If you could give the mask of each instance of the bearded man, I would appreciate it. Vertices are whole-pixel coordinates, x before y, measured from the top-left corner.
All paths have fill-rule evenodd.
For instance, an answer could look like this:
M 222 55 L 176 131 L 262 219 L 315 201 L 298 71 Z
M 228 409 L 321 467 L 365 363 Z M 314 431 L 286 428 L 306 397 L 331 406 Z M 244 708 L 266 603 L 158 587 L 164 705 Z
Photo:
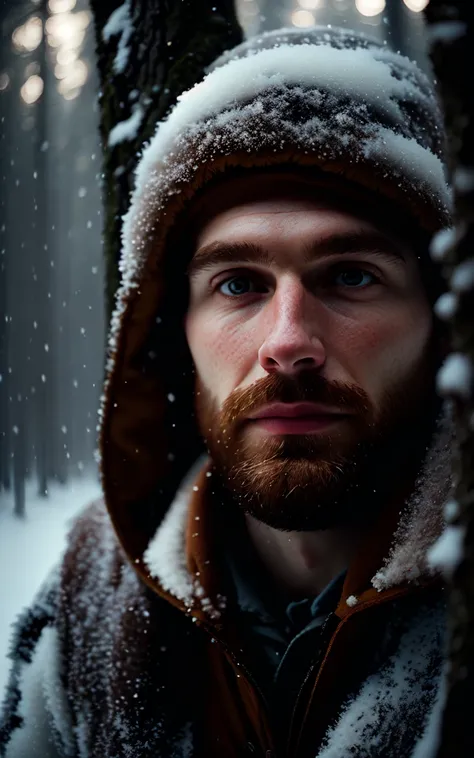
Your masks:
M 443 335 L 432 309 L 442 287 L 427 253 L 431 235 L 449 223 L 449 195 L 444 176 L 442 122 L 432 87 L 414 63 L 362 35 L 338 29 L 315 28 L 304 32 L 283 30 L 248 41 L 218 60 L 206 78 L 181 98 L 144 153 L 124 231 L 121 287 L 111 329 L 109 366 L 101 419 L 101 467 L 105 500 L 88 508 L 74 525 L 61 565 L 18 625 L 0 743 L 7 758 L 241 757 L 284 758 L 427 758 L 434 746 L 432 728 L 442 703 L 444 608 L 442 581 L 429 567 L 426 554 L 442 529 L 442 506 L 450 491 L 450 421 L 435 392 L 436 373 L 443 356 Z

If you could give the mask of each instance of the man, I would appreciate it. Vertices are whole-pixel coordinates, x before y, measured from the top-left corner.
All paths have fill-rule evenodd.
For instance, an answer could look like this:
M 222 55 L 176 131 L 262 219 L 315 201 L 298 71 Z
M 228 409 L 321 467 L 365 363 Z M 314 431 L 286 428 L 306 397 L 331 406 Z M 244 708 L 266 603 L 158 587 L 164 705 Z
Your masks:
M 336 29 L 275 32 L 244 44 L 219 60 L 204 81 L 182 97 L 143 155 L 124 232 L 121 287 L 111 331 L 108 373 L 101 419 L 101 464 L 105 501 L 88 508 L 74 525 L 62 563 L 18 627 L 0 745 L 8 758 L 194 756 L 319 758 L 429 756 L 431 726 L 442 701 L 444 604 L 440 578 L 430 572 L 426 554 L 442 528 L 442 505 L 448 494 L 450 425 L 435 393 L 435 375 L 443 354 L 443 337 L 431 311 L 441 287 L 426 252 L 431 234 L 449 223 L 449 196 L 444 179 L 442 122 L 430 83 L 413 63 L 361 35 Z

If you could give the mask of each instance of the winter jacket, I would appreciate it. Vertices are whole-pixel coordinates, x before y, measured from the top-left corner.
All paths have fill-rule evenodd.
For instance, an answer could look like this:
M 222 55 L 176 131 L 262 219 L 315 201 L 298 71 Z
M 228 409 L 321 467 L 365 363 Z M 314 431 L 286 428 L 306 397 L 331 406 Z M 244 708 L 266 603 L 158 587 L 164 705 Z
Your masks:
M 307 31 L 280 31 L 246 43 L 219 60 L 206 78 L 182 97 L 143 154 L 123 235 L 122 279 L 110 333 L 106 381 L 101 416 L 100 461 L 104 498 L 84 511 L 72 528 L 64 557 L 30 609 L 19 619 L 12 648 L 13 667 L 0 724 L 0 755 L 9 758 L 229 758 L 246 755 L 273 758 L 429 758 L 443 701 L 444 604 L 442 580 L 430 570 L 426 553 L 443 528 L 442 506 L 450 491 L 450 424 L 441 421 L 414 489 L 401 508 L 384 507 L 347 573 L 338 604 L 324 623 L 283 729 L 265 699 L 245 645 L 239 609 L 220 538 L 219 511 L 213 496 L 212 469 L 194 421 L 192 364 L 181 325 L 186 306 L 186 208 L 222 172 L 278 167 L 330 183 L 343 181 L 389 199 L 396 213 L 407 214 L 427 234 L 443 227 L 449 221 L 449 195 L 444 177 L 442 120 L 431 85 L 413 63 L 360 34 L 319 28 Z
M 327 619 L 293 707 L 290 729 L 283 739 L 269 719 L 266 704 L 239 639 L 238 611 L 234 598 L 224 596 L 223 558 L 219 553 L 219 535 L 212 532 L 214 515 L 208 508 L 206 464 L 177 495 L 147 550 L 148 575 L 130 565 L 117 539 L 102 501 L 88 508 L 73 527 L 59 571 L 55 572 L 35 603 L 18 622 L 14 647 L 14 667 L 6 702 L 2 738 L 6 758 L 84 758 L 122 758 L 244 756 L 317 758 L 428 756 L 429 752 L 416 752 L 417 743 L 430 738 L 429 720 L 440 706 L 444 644 L 444 602 L 441 584 L 422 568 L 425 551 L 440 525 L 432 513 L 432 530 L 426 528 L 426 517 L 448 474 L 447 437 L 441 432 L 418 484 L 417 493 L 401 521 L 389 560 L 384 563 L 383 555 L 392 538 L 398 514 L 383 514 L 347 575 L 338 606 Z

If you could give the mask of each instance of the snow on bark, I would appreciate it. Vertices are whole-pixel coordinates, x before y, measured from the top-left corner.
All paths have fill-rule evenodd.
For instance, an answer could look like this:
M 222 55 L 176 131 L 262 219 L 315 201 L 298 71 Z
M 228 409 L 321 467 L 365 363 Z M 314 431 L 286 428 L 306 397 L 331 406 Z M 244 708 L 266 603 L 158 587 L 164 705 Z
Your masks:
M 468 400 L 472 393 L 473 377 L 473 370 L 471 362 L 468 356 L 460 352 L 449 354 L 445 361 L 437 376 L 437 385 L 438 391 L 441 395 L 445 395 L 461 397 Z
M 434 262 L 442 262 L 444 259 L 452 249 L 456 242 L 457 235 L 455 228 L 449 228 L 447 229 L 443 229 L 433 236 L 430 245 L 430 255 Z
M 448 159 L 451 180 L 454 190 L 453 228 L 450 239 L 434 240 L 432 252 L 434 259 L 441 262 L 450 292 L 456 297 L 456 307 L 451 310 L 451 352 L 437 376 L 438 391 L 446 396 L 453 407 L 455 416 L 454 477 L 456 485 L 453 498 L 444 510 L 449 525 L 429 555 L 432 564 L 443 569 L 448 578 L 449 600 L 446 687 L 446 698 L 438 715 L 436 758 L 474 755 L 474 735 L 470 721 L 470 710 L 474 689 L 474 635 L 473 595 L 474 558 L 473 527 L 474 521 L 473 498 L 474 486 L 473 317 L 472 300 L 473 274 L 473 245 L 474 115 L 471 80 L 463 74 L 472 69 L 474 30 L 470 4 L 459 0 L 431 0 L 426 9 L 431 54 L 443 107 L 450 149 Z
M 105 42 L 109 42 L 112 36 L 115 36 L 122 33 L 126 26 L 130 10 L 130 0 L 125 0 L 124 3 L 113 11 L 103 28 L 102 33 L 102 37 Z
M 125 0 L 124 4 L 113 12 L 102 30 L 102 39 L 107 43 L 114 36 L 119 35 L 118 47 L 114 63 L 114 67 L 115 73 L 119 74 L 124 72 L 128 62 L 130 53 L 129 43 L 133 33 L 133 27 L 131 15 L 131 0 Z
M 127 119 L 116 124 L 110 131 L 108 139 L 108 145 L 110 149 L 124 140 L 134 140 L 144 117 L 144 111 L 142 107 L 138 105 L 136 105 L 133 110 L 132 115 Z
M 474 288 L 474 260 L 470 259 L 462 262 L 455 267 L 450 280 L 451 289 L 456 293 L 467 292 Z
M 444 321 L 449 321 L 453 316 L 458 305 L 458 298 L 453 292 L 446 292 L 440 296 L 435 304 L 434 311 L 438 318 Z
M 442 570 L 447 577 L 451 577 L 455 570 L 462 560 L 463 552 L 463 545 L 466 531 L 464 527 L 459 525 L 448 525 L 442 534 L 433 546 L 428 553 L 428 562 L 433 568 Z

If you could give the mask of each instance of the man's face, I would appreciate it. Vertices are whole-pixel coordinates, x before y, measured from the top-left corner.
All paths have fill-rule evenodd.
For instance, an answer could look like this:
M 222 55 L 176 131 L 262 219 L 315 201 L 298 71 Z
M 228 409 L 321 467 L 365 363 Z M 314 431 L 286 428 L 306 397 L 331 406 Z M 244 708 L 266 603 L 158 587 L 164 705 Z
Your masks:
M 379 226 L 376 218 L 352 214 L 345 203 L 325 202 L 320 191 L 274 176 L 235 181 L 221 187 L 215 205 L 211 197 L 197 234 L 194 256 L 189 267 L 190 299 L 185 321 L 186 336 L 196 370 L 196 409 L 199 428 L 208 446 L 218 476 L 246 512 L 277 529 L 302 530 L 325 528 L 352 521 L 361 522 L 403 488 L 403 482 L 416 473 L 432 432 L 434 400 L 434 375 L 431 310 L 420 279 L 416 257 L 410 247 Z

